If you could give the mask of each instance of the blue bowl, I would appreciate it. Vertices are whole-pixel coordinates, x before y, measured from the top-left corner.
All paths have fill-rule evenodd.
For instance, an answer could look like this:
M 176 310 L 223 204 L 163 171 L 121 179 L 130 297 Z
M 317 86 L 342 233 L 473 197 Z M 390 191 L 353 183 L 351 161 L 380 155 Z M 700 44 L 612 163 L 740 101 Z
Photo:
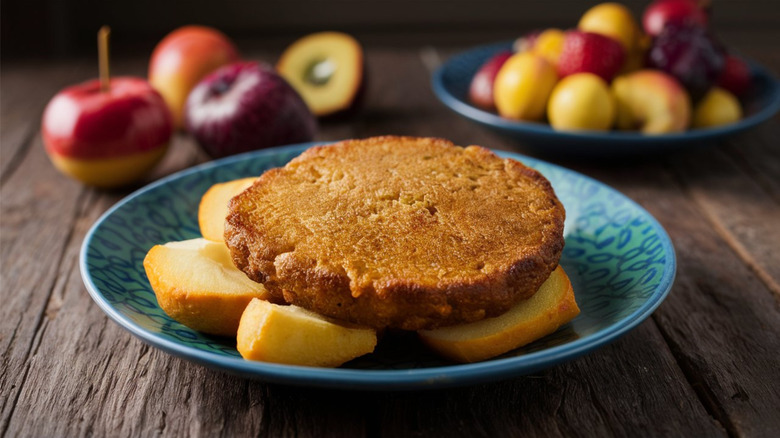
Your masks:
M 435 94 L 445 105 L 460 115 L 519 141 L 534 152 L 546 154 L 564 154 L 570 156 L 594 156 L 639 154 L 668 151 L 688 147 L 714 145 L 727 138 L 745 131 L 769 119 L 780 109 L 780 86 L 777 79 L 762 67 L 754 63 L 750 66 L 754 82 L 749 94 L 743 99 L 744 118 L 735 123 L 715 128 L 690 130 L 685 132 L 655 136 L 649 136 L 636 132 L 558 132 L 546 123 L 523 122 L 506 119 L 494 113 L 480 109 L 469 103 L 468 93 L 471 80 L 481 66 L 490 58 L 498 52 L 511 49 L 511 42 L 505 42 L 475 48 L 452 57 L 435 71 L 432 77 L 432 85 Z
M 95 301 L 110 318 L 143 341 L 174 355 L 217 369 L 270 382 L 331 388 L 389 390 L 441 388 L 509 378 L 537 371 L 585 354 L 622 336 L 649 316 L 666 297 L 672 285 L 676 270 L 675 253 L 668 235 L 653 217 L 638 205 L 612 188 L 575 172 L 535 159 L 505 152 L 499 155 L 520 160 L 544 174 L 550 181 L 566 209 L 565 246 L 560 262 L 570 277 L 581 312 L 579 316 L 552 335 L 488 361 L 470 364 L 455 364 L 439 358 L 422 346 L 413 333 L 401 338 L 385 337 L 374 352 L 335 369 L 328 369 L 248 361 L 241 358 L 235 347 L 235 339 L 210 336 L 191 330 L 168 317 L 158 305 L 142 264 L 146 252 L 156 244 L 200 237 L 197 216 L 200 197 L 214 183 L 260 174 L 270 168 L 283 165 L 313 144 L 302 144 L 253 152 L 212 162 L 180 172 L 143 188 L 124 199 L 103 215 L 86 235 L 80 256 L 81 272 L 87 289 Z

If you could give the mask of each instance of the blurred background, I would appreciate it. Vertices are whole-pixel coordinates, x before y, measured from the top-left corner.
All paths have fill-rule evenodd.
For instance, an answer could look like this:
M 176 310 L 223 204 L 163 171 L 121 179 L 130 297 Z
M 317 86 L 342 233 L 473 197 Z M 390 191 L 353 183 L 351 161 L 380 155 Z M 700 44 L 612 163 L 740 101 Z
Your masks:
M 590 0 L 351 0 L 205 0 L 173 1 L 155 0 L 113 1 L 83 0 L 4 0 L 1 5 L 2 33 L 0 52 L 3 60 L 23 58 L 59 58 L 94 54 L 96 30 L 103 24 L 112 25 L 114 53 L 149 54 L 156 43 L 171 30 L 186 24 L 202 24 L 216 27 L 234 39 L 240 47 L 274 47 L 287 44 L 297 37 L 313 31 L 333 29 L 353 33 L 363 44 L 400 45 L 441 44 L 465 45 L 518 37 L 523 32 L 537 28 L 574 26 L 582 13 L 598 2 Z M 739 49 L 740 39 L 759 40 L 762 32 L 780 25 L 780 0 L 713 0 L 713 27 Z M 648 0 L 621 0 L 639 17 Z M 779 43 L 767 40 L 767 44 Z

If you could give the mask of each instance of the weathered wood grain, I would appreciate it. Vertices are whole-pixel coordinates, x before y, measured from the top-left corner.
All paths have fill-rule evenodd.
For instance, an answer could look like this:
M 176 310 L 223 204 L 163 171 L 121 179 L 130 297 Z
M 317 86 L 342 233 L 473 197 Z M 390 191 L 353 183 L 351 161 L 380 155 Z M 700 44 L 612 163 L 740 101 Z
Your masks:
M 457 431 L 457 436 L 537 436 L 541 437 L 570 436 L 725 436 L 725 432 L 703 409 L 653 323 L 649 321 L 616 343 L 575 361 L 533 375 L 493 384 L 419 394 L 391 394 L 380 428 L 388 437 L 421 436 L 444 436 Z
M 43 388 L 39 380 L 26 385 L 31 370 L 37 370 L 34 360 L 47 331 L 49 320 L 55 318 L 62 307 L 66 284 L 77 284 L 73 294 L 83 294 L 87 301 L 66 310 L 77 317 L 71 324 L 55 332 L 67 340 L 73 335 L 73 327 L 88 329 L 78 317 L 80 309 L 91 305 L 78 273 L 77 254 L 84 233 L 99 215 L 126 192 L 93 192 L 59 174 L 47 160 L 39 135 L 35 135 L 29 146 L 12 144 L 18 139 L 10 136 L 3 138 L 4 150 L 19 154 L 18 163 L 4 167 L 4 182 L 0 194 L 2 217 L 0 237 L 0 259 L 2 263 L 2 288 L 5 299 L 2 311 L 0 346 L 4 371 L 0 379 L 3 396 L 0 402 L 0 432 L 6 431 L 20 401 L 24 404 L 21 388 L 31 389 L 40 395 Z M 51 81 L 39 89 L 33 70 L 22 70 L 28 75 L 26 88 L 19 80 L 7 106 L 3 92 L 3 133 L 6 126 L 14 130 L 17 114 L 26 113 L 38 130 L 39 112 L 53 93 L 68 80 L 88 74 L 82 65 L 67 67 L 60 66 L 40 76 Z M 65 381 L 84 384 L 73 377 L 87 374 L 74 373 L 71 361 L 59 361 L 64 351 L 59 350 L 50 356 L 42 356 L 46 364 L 59 364 L 59 370 L 71 378 Z M 196 163 L 185 153 L 173 155 L 166 160 L 168 171 L 177 170 Z M 95 214 L 85 217 L 81 209 L 87 200 L 101 203 Z M 14 101 L 16 95 L 23 96 L 26 89 L 32 101 L 25 105 Z M 61 349 L 69 344 L 58 337 L 55 344 Z M 50 430 L 37 436 L 61 435 Z M 100 315 L 99 324 L 106 325 L 105 315 Z M 50 402 L 42 402 L 41 407 L 50 410 Z M 58 423 L 67 425 L 66 417 L 60 417 Z M 160 166 L 164 173 L 166 166 Z
M 71 63 L 52 65 L 39 61 L 8 66 L 4 64 L 2 70 L 2 81 L 0 81 L 0 112 L 2 116 L 2 129 L 0 133 L 0 182 L 6 181 L 15 168 L 24 158 L 27 148 L 33 145 L 33 138 L 39 131 L 43 109 L 50 98 L 61 88 L 86 79 L 92 73 L 84 63 Z
M 780 418 L 776 414 L 776 406 L 780 406 L 780 354 L 780 309 L 776 296 L 772 296 L 770 287 L 776 287 L 777 276 L 771 284 L 765 284 L 753 274 L 757 267 L 746 265 L 727 243 L 718 238 L 720 223 L 725 224 L 739 241 L 739 245 L 751 254 L 750 259 L 759 263 L 759 268 L 777 257 L 761 260 L 762 253 L 766 253 L 766 243 L 777 238 L 777 228 L 764 235 L 765 242 L 737 230 L 738 224 L 727 219 L 731 213 L 726 210 L 710 213 L 715 205 L 711 202 L 704 206 L 716 228 L 701 225 L 707 220 L 706 215 L 695 214 L 683 205 L 670 209 L 666 203 L 663 214 L 670 223 L 667 227 L 676 240 L 680 260 L 679 271 L 690 270 L 690 275 L 679 277 L 677 292 L 670 303 L 682 303 L 677 306 L 669 306 L 657 313 L 657 320 L 685 368 L 702 381 L 709 396 L 731 422 L 725 426 L 733 433 L 748 436 L 768 436 L 780 429 Z M 764 200 L 750 199 L 750 195 L 758 196 L 757 191 L 746 191 L 745 197 L 735 209 L 760 214 L 752 224 L 759 233 L 771 225 L 759 221 L 778 217 L 776 204 L 774 214 L 769 212 L 772 205 L 760 207 L 752 203 Z M 716 185 L 705 190 L 698 186 L 691 197 L 713 200 L 724 186 Z M 777 275 L 775 265 L 770 275 Z
M 780 133 L 777 127 L 780 123 L 780 115 L 750 132 L 747 138 L 741 136 L 728 142 L 721 150 L 729 156 L 734 164 L 738 166 L 754 180 L 770 196 L 777 202 L 780 202 L 780 146 Z
M 780 320 L 774 297 L 736 249 L 735 242 L 774 279 L 772 244 L 780 243 L 768 220 L 778 213 L 773 171 L 780 161 L 774 152 L 762 156 L 778 133 L 777 121 L 740 140 L 751 146 L 737 151 L 737 143 L 701 157 L 694 154 L 636 160 L 621 164 L 563 162 L 617 187 L 649 209 L 668 229 L 676 245 L 680 264 L 676 286 L 654 317 L 617 342 L 580 359 L 528 376 L 491 384 L 419 393 L 353 393 L 271 385 L 228 375 L 171 356 L 141 343 L 108 319 L 89 297 L 78 273 L 78 249 L 88 228 L 102 213 L 131 189 L 109 192 L 86 189 L 57 174 L 46 159 L 37 136 L 9 172 L 1 189 L 0 264 L 4 305 L 0 313 L 0 352 L 4 371 L 0 377 L 0 436 L 447 436 L 590 436 L 595 435 L 638 436 L 763 436 L 780 429 L 773 407 L 780 404 L 777 378 Z M 323 122 L 318 141 L 384 134 L 441 135 L 461 144 L 477 144 L 522 152 L 522 145 L 495 135 L 454 115 L 432 97 L 424 57 L 435 60 L 436 50 L 421 57 L 417 50 L 377 49 L 368 52 L 369 80 L 365 107 L 351 119 Z M 178 134 L 162 164 L 148 177 L 148 181 L 207 159 L 190 138 Z M 132 74 L 143 74 L 146 60 L 130 59 L 119 63 Z M 688 173 L 692 161 L 703 168 Z
M 780 199 L 776 199 L 756 177 L 746 172 L 725 154 L 716 151 L 709 154 L 704 164 L 697 155 L 687 154 L 674 163 L 675 170 L 691 197 L 704 213 L 715 230 L 742 260 L 764 283 L 780 304 L 780 255 L 777 251 L 777 242 L 780 242 Z
M 656 207 L 650 210 L 671 233 L 680 257 L 677 284 L 694 284 L 693 289 L 682 293 L 695 294 L 699 301 L 682 300 L 688 305 L 674 304 L 679 287 L 675 286 L 668 302 L 657 311 L 655 315 L 674 314 L 674 318 L 655 317 L 664 336 L 681 337 L 670 341 L 692 385 L 696 387 L 708 408 L 724 425 L 731 434 L 759 436 L 780 427 L 776 422 L 763 419 L 771 413 L 760 411 L 778 406 L 778 391 L 780 380 L 771 369 L 780 369 L 776 347 L 780 330 L 780 315 L 771 293 L 776 281 L 777 256 L 771 253 L 780 239 L 777 226 L 780 209 L 752 174 L 747 173 L 724 154 L 695 152 L 675 154 L 671 158 L 657 157 L 624 160 L 618 163 L 564 161 L 564 164 L 601 179 L 639 201 L 644 206 Z M 740 386 L 741 376 L 746 373 L 769 378 L 773 389 L 768 391 L 765 382 L 747 379 L 753 383 L 749 390 L 729 390 Z M 724 320 L 721 324 L 691 323 L 690 315 L 700 313 L 706 319 Z M 731 309 L 722 306 L 723 296 L 745 300 Z M 778 161 L 777 152 L 773 151 L 763 157 L 767 167 Z M 750 151 L 752 135 L 761 135 L 751 133 L 741 137 L 744 151 Z M 720 357 L 715 361 L 703 360 L 716 348 Z M 731 338 L 735 345 L 727 347 L 718 337 Z M 756 405 L 746 409 L 739 405 L 752 399 Z M 762 339 L 742 345 L 741 337 Z M 670 163 L 676 171 L 672 177 L 666 169 Z M 764 273 L 763 283 L 751 271 Z M 745 152 L 756 160 L 761 152 Z M 688 241 L 681 244 L 673 230 Z M 777 124 L 766 129 L 777 133 Z M 721 282 L 716 286 L 712 284 L 716 277 Z M 673 322 L 677 326 L 673 329 L 667 325 Z M 698 251 L 703 246 L 711 251 Z M 699 290 L 702 284 L 707 284 L 704 290 Z M 682 344 L 687 350 L 679 352 Z
M 52 267 L 48 286 L 38 291 L 20 290 L 20 297 L 28 297 L 28 301 L 5 307 L 3 333 L 15 332 L 14 338 L 5 338 L 3 362 L 9 371 L 3 374 L 3 419 L 1 432 L 8 436 L 62 436 L 105 435 L 142 436 L 233 436 L 244 434 L 323 436 L 326 431 L 332 436 L 362 435 L 360 418 L 340 417 L 337 406 L 330 410 L 277 396 L 281 402 L 266 403 L 268 385 L 225 375 L 170 356 L 141 343 L 108 319 L 86 293 L 78 269 L 78 251 L 86 231 L 102 213 L 134 187 L 108 192 L 85 189 L 61 176 L 47 163 L 42 148 L 34 146 L 3 190 L 13 194 L 4 213 L 4 259 L 27 245 L 23 231 L 32 235 L 40 226 L 59 226 L 57 236 L 44 235 L 49 250 L 56 249 L 56 259 L 41 258 L 41 262 Z M 173 140 L 167 156 L 148 178 L 147 182 L 203 161 L 207 158 L 187 135 L 178 134 Z M 44 207 L 44 201 L 28 191 L 16 189 L 32 181 L 33 169 L 39 169 L 35 179 L 52 187 L 44 191 L 73 210 L 68 217 L 62 218 L 64 208 L 49 208 L 50 219 L 26 220 L 36 215 L 27 210 L 35 206 Z M 39 279 L 30 253 L 17 260 L 27 268 L 18 271 L 19 283 L 26 277 Z M 323 140 L 351 137 L 350 124 L 335 124 Z M 74 196 L 64 197 L 64 190 L 52 188 L 63 184 L 73 186 Z M 4 278 L 3 287 L 21 288 Z M 52 400 L 64 401 L 53 412 Z M 8 222 L 6 212 L 19 219 Z M 29 297 L 39 298 L 31 303 Z
M 637 430 L 646 431 L 648 435 L 689 435 L 704 431 L 709 436 L 723 433 L 705 411 L 653 323 L 649 321 L 638 331 L 607 349 L 561 367 L 557 367 L 540 375 L 497 384 L 424 395 L 398 396 L 391 405 L 395 412 L 381 423 L 381 430 L 390 430 L 388 436 L 438 436 L 459 428 L 464 436 L 495 436 L 505 434 L 548 436 L 566 436 L 584 434 L 626 436 Z M 444 133 L 459 144 L 477 144 L 512 150 L 516 144 L 465 122 L 450 113 L 435 112 L 438 104 L 429 88 L 413 78 L 428 74 L 431 65 L 425 65 L 424 51 L 419 60 L 406 59 L 408 77 L 378 77 L 376 86 L 385 90 L 390 89 L 396 79 L 417 86 L 402 94 L 388 92 L 375 98 L 374 104 L 378 107 L 400 108 L 431 112 L 422 123 L 407 123 L 407 110 L 397 117 L 385 117 L 363 128 L 369 136 L 399 129 L 413 130 L 400 132 L 418 135 L 437 135 L 432 133 Z M 375 62 L 388 68 L 399 61 L 391 54 L 375 58 Z M 685 408 L 681 411 L 668 412 L 667 400 L 675 400 Z M 655 422 L 654 418 L 662 415 L 668 417 L 666 422 Z M 562 414 L 551 416 L 550 411 Z M 490 396 L 497 391 L 501 396 Z
M 618 188 L 649 210 L 669 232 L 677 252 L 678 270 L 675 286 L 666 301 L 654 314 L 654 319 L 686 375 L 710 413 L 734 436 L 766 436 L 780 429 L 780 418 L 773 414 L 780 403 L 780 380 L 776 372 L 780 367 L 780 336 L 780 310 L 775 297 L 714 228 L 709 213 L 701 208 L 683 182 L 687 177 L 679 174 L 691 170 L 683 165 L 686 153 L 669 158 L 671 166 L 656 162 L 649 166 L 629 166 L 613 171 L 591 170 L 591 174 Z M 717 167 L 714 153 L 699 156 L 698 163 L 702 168 Z M 721 186 L 706 188 L 710 191 L 709 196 L 715 197 Z M 747 205 L 745 198 L 738 205 Z
M 5 430 L 29 370 L 29 360 L 35 340 L 39 336 L 45 308 L 59 276 L 59 268 L 74 222 L 77 218 L 77 205 L 85 190 L 80 185 L 61 176 L 54 171 L 44 154 L 38 137 L 17 169 L 0 190 L 3 217 L 0 226 L 0 263 L 2 267 L 2 284 L 4 304 L 0 310 L 0 349 L 4 371 L 0 376 L 0 387 L 4 396 L 0 398 L 0 432 Z
M 776 115 L 770 120 L 750 131 L 745 135 L 736 137 L 727 141 L 720 149 L 729 155 L 733 161 L 737 165 L 768 192 L 776 200 L 780 202 L 780 146 L 780 132 L 777 128 L 780 123 L 780 115 Z M 776 31 L 758 28 L 752 29 L 733 30 L 719 32 L 721 38 L 733 52 L 761 65 L 776 77 L 780 74 L 780 52 L 776 48 Z
M 168 355 L 142 343 L 110 321 L 93 302 L 85 290 L 78 270 L 78 251 L 85 233 L 98 217 L 125 194 L 86 190 L 78 202 L 73 203 L 77 210 L 53 287 L 34 334 L 28 336 L 32 343 L 29 354 L 20 368 L 25 377 L 17 384 L 20 389 L 3 427 L 7 436 L 81 436 L 88 435 L 153 436 L 233 436 L 247 434 L 322 436 L 327 432 L 334 436 L 353 436 L 362 434 L 359 418 L 330 404 L 331 409 L 284 395 L 285 389 L 270 398 L 267 385 L 215 372 Z M 171 170 L 177 169 L 192 156 L 194 146 L 191 141 L 179 139 L 182 147 L 174 149 L 168 161 Z M 60 401 L 52 411 L 52 400 Z

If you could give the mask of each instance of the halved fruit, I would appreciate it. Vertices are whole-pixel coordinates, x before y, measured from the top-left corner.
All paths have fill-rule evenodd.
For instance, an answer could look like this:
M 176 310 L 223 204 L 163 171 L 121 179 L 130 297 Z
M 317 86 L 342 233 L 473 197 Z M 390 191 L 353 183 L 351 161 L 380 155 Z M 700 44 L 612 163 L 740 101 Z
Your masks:
M 357 99 L 364 80 L 364 62 L 363 51 L 359 43 L 351 36 L 338 32 L 322 32 L 309 35 L 298 40 L 285 50 L 276 66 L 277 70 L 298 92 L 316 116 L 327 116 L 350 108 Z
M 213 185 L 212 187 L 208 189 L 201 199 L 199 206 L 198 217 L 199 225 L 202 236 L 206 239 L 216 242 L 224 242 L 224 225 L 226 217 L 228 213 L 228 204 L 231 198 L 241 193 L 255 181 L 257 177 L 250 177 Z
M 372 329 L 338 324 L 320 315 L 296 306 L 281 306 L 257 299 L 253 299 L 244 312 L 239 325 L 237 337 L 237 349 L 244 359 L 296 365 L 334 367 L 373 351 L 377 342 L 376 332 Z
M 143 262 L 146 273 L 161 308 L 173 319 L 195 330 L 216 335 L 235 336 L 242 313 L 250 301 L 254 298 L 266 299 L 267 291 L 264 286 L 251 280 L 233 265 L 226 244 L 199 238 L 178 242 L 172 242 L 154 246 L 147 254 Z
M 563 269 L 559 266 L 532 297 L 518 304 L 503 315 L 464 325 L 422 331 L 418 332 L 420 339 L 438 353 L 453 360 L 461 362 L 476 362 L 496 356 L 532 342 L 554 332 L 561 326 L 572 320 L 580 312 L 575 300 L 573 290 L 569 279 Z
M 616 125 L 619 129 L 626 130 L 639 129 L 643 134 L 654 135 L 685 131 L 688 128 L 692 113 L 690 95 L 675 78 L 661 71 L 649 69 L 644 69 L 615 78 L 610 86 L 617 105 Z

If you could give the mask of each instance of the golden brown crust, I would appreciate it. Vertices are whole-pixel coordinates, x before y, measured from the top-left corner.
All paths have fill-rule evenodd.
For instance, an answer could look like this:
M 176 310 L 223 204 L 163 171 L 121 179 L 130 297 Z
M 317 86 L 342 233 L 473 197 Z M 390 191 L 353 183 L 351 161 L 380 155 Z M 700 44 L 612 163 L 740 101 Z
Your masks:
M 532 295 L 556 267 L 563 247 L 564 210 L 546 179 L 539 173 L 513 160 L 501 159 L 487 149 L 475 146 L 460 148 L 443 139 L 403 137 L 379 137 L 311 148 L 282 168 L 269 170 L 244 192 L 231 200 L 224 234 L 235 264 L 255 281 L 263 282 L 272 296 L 331 317 L 377 328 L 389 327 L 416 330 L 471 322 L 503 313 L 519 301 Z

